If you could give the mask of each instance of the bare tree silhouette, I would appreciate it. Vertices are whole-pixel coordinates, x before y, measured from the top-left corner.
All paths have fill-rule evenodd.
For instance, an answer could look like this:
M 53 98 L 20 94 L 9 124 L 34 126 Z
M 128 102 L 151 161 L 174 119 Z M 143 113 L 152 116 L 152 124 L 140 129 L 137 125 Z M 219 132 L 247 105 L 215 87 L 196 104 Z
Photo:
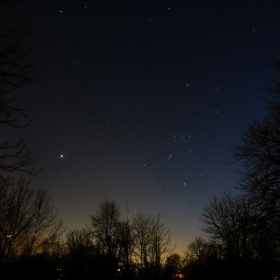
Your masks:
M 8 1 L 2 0 L 0 3 L 0 125 L 7 125 L 14 128 L 21 128 L 27 126 L 32 122 L 27 113 L 28 108 L 21 106 L 15 96 L 14 91 L 18 94 L 18 89 L 30 83 L 38 82 L 40 79 L 32 74 L 34 68 L 32 63 L 26 61 L 27 57 L 31 50 L 26 45 L 26 40 L 33 28 L 27 21 L 22 21 L 18 23 L 9 20 L 9 15 L 17 1 Z M 20 140 L 14 143 L 8 140 L 4 140 L 1 134 L 0 145 L 0 171 L 8 172 L 12 172 L 16 170 L 22 171 L 33 174 L 35 169 L 26 167 L 33 163 L 33 161 L 24 141 Z M 4 178 L 3 174 L 0 174 L 1 177 Z

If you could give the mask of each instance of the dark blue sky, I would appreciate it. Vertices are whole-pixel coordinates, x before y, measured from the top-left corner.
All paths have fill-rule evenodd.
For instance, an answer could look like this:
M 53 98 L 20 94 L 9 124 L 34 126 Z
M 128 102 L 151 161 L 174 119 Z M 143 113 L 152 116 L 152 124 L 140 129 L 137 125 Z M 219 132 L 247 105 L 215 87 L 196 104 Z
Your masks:
M 73 229 L 83 227 L 90 222 L 89 215 L 95 213 L 99 203 L 106 198 L 116 200 L 125 216 L 127 199 L 131 218 L 136 211 L 154 215 L 161 214 L 166 227 L 170 227 L 173 240 L 177 243 L 176 251 L 181 252 L 194 237 L 201 234 L 199 218 L 204 204 L 215 195 L 219 196 L 225 191 L 235 192 L 238 178 L 232 171 L 239 165 L 228 165 L 232 161 L 230 148 L 238 143 L 242 133 L 253 120 L 262 117 L 265 104 L 262 99 L 267 96 L 266 86 L 274 73 L 271 64 L 273 55 L 277 55 L 280 41 L 280 1 L 130 1 L 60 1 L 28 0 L 19 4 L 14 14 L 16 19 L 27 18 L 36 23 L 36 27 L 28 43 L 32 48 L 29 59 L 35 62 L 35 72 L 42 78 L 41 82 L 18 90 L 21 102 L 31 106 L 29 112 L 35 123 L 25 129 L 14 131 L 6 130 L 12 140 L 23 137 L 31 151 L 36 167 L 44 169 L 42 173 L 32 178 L 34 187 L 47 189 L 51 194 L 54 202 L 66 227 Z

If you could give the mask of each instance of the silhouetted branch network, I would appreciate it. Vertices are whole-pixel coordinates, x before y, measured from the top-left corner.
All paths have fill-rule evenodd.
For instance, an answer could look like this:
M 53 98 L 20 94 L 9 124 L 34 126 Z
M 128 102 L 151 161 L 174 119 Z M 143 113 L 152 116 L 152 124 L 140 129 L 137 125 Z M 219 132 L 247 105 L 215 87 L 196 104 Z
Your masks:
M 32 62 L 26 62 L 26 57 L 31 49 L 26 47 L 26 40 L 33 28 L 31 28 L 27 21 L 23 21 L 17 24 L 8 20 L 9 13 L 17 1 L 0 1 L 0 86 L 0 125 L 7 125 L 16 128 L 20 128 L 25 127 L 31 124 L 32 120 L 22 121 L 22 119 L 28 118 L 27 110 L 30 109 L 20 105 L 17 99 L 12 94 L 14 90 L 19 89 L 25 85 L 39 81 L 38 76 L 32 76 L 33 66 Z M 23 140 L 13 143 L 9 141 L 3 140 L 3 135 L 1 135 L 0 142 L 0 171 L 11 172 L 16 171 L 14 170 L 23 171 L 32 174 L 36 173 L 33 168 L 26 168 L 34 162 L 33 161 L 30 155 L 30 151 L 26 151 L 26 145 Z

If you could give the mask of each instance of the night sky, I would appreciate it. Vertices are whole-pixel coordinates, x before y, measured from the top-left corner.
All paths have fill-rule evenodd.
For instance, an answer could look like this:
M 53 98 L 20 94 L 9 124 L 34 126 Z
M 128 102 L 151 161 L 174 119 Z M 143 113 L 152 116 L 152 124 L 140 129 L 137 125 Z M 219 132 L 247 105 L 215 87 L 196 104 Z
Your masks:
M 1 133 L 13 141 L 23 138 L 31 152 L 36 170 L 44 169 L 40 174 L 31 178 L 33 187 L 46 189 L 50 193 L 61 218 L 68 229 L 80 229 L 90 222 L 90 215 L 96 213 L 99 203 L 107 199 L 116 199 L 125 218 L 128 206 L 130 218 L 137 212 L 155 215 L 160 213 L 166 228 L 170 228 L 172 238 L 177 247 L 175 251 L 182 252 L 195 236 L 203 235 L 199 218 L 204 204 L 215 196 L 221 196 L 224 191 L 236 193 L 238 177 L 232 170 L 238 169 L 238 164 L 232 165 L 231 148 L 238 143 L 242 133 L 254 119 L 259 119 L 263 116 L 264 100 L 268 94 L 266 88 L 273 76 L 272 57 L 278 54 L 280 39 L 280 1 L 113 1 L 29 0 L 18 4 L 13 14 L 15 19 L 28 19 L 37 26 L 26 43 L 33 49 L 28 58 L 36 64 L 34 74 L 38 74 L 42 81 L 15 91 L 21 104 L 31 106 L 29 114 L 33 121 L 32 125 L 24 129 L 1 128 Z

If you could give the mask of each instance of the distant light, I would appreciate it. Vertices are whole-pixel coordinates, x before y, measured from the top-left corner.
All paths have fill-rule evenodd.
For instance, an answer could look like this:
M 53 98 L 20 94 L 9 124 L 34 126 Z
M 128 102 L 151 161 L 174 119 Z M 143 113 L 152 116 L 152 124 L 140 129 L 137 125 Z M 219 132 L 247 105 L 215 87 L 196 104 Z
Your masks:
M 60 155 L 61 158 L 65 157 L 63 156 L 65 155 Z

